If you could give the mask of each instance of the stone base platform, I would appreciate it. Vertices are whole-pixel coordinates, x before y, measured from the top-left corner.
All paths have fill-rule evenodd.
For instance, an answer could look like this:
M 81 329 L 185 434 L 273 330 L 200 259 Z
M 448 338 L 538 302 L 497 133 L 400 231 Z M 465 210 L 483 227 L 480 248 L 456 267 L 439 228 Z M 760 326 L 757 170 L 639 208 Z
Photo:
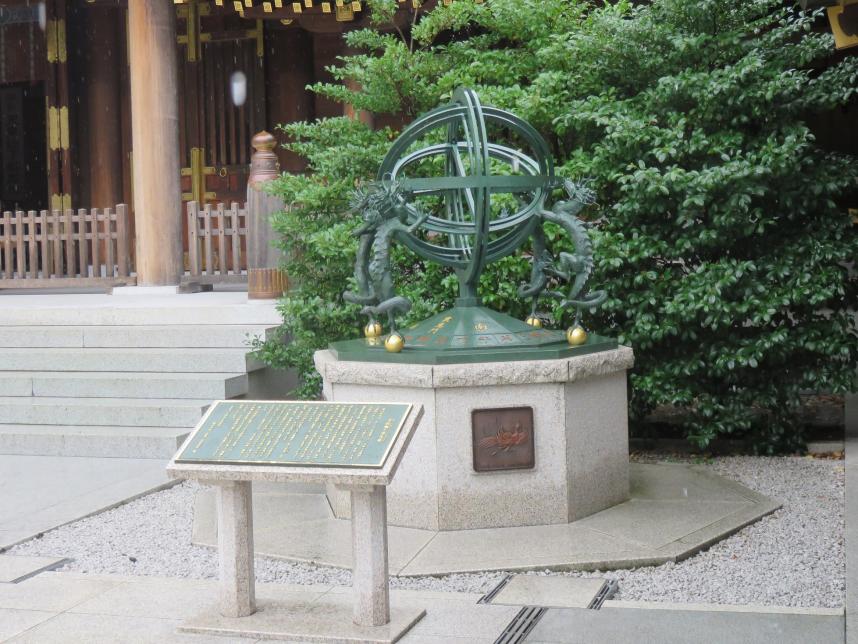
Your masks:
M 603 570 L 653 565 L 682 560 L 779 508 L 780 504 L 737 483 L 687 464 L 630 464 L 630 500 L 572 523 L 535 526 L 448 531 L 389 527 L 389 561 L 391 574 L 402 576 L 436 575 L 493 570 L 519 571 L 536 569 L 575 570 Z M 256 552 L 276 558 L 346 568 L 351 568 L 351 522 L 335 518 L 321 486 L 257 484 L 254 488 L 254 525 Z M 196 500 L 193 543 L 216 548 L 217 534 L 213 489 L 201 491 Z
M 626 371 L 634 364 L 632 348 L 618 347 L 584 354 L 551 359 L 457 364 L 403 364 L 338 360 L 331 350 L 315 352 L 315 365 L 322 377 L 325 400 L 337 402 L 409 402 L 423 405 L 424 414 L 388 492 L 388 525 L 429 530 L 460 530 L 564 524 L 586 517 L 629 499 Z M 349 496 L 329 485 L 327 494 L 335 516 L 349 518 Z
M 367 627 L 355 625 L 352 620 L 352 609 L 350 595 L 331 595 L 302 603 L 265 602 L 259 604 L 255 613 L 246 617 L 235 618 L 222 616 L 215 607 L 194 617 L 182 624 L 179 632 L 269 640 L 307 642 L 386 644 L 398 641 L 426 614 L 426 610 L 391 604 L 391 622 L 381 627 Z

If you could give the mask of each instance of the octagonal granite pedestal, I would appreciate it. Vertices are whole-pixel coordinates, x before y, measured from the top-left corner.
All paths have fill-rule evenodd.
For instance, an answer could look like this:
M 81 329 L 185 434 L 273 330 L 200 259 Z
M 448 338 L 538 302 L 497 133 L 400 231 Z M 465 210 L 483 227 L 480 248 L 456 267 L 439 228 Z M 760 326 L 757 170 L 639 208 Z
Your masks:
M 565 358 L 441 365 L 343 361 L 326 350 L 315 353 L 316 366 L 323 379 L 323 394 L 328 401 L 409 402 L 423 404 L 425 413 L 388 492 L 388 520 L 391 525 L 440 531 L 559 524 L 569 523 L 628 500 L 629 484 L 626 372 L 634 363 L 631 348 L 619 348 Z M 491 435 L 476 436 L 472 428 L 472 414 L 477 410 L 532 410 L 532 425 L 516 430 L 523 441 L 509 445 Z M 532 458 L 523 468 L 477 471 L 475 453 L 482 450 L 490 461 L 500 455 L 501 466 L 510 452 L 527 450 L 532 439 Z M 348 518 L 348 497 L 331 486 L 326 493 L 336 518 Z M 497 425 L 497 433 L 512 430 L 502 412 L 488 422 Z

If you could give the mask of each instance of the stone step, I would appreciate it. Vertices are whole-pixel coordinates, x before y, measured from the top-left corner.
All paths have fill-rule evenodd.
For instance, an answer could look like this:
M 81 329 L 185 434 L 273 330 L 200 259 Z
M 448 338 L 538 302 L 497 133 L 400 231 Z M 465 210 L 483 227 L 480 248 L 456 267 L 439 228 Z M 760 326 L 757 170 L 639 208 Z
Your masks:
M 70 456 L 166 459 L 173 456 L 190 431 L 188 428 L 158 427 L 85 426 L 65 425 L 38 425 L 0 424 L 0 454 L 17 455 Z
M 206 399 L 215 400 L 231 398 L 246 394 L 248 390 L 248 377 L 246 373 L 206 373 L 200 374 L 178 373 L 82 372 L 0 372 L 0 391 L 5 397 L 30 396 L 97 398 L 137 398 Z
M 0 397 L 0 424 L 67 425 L 141 427 L 179 427 L 190 428 L 194 426 L 211 403 L 209 399 L 203 400 L 107 398 L 19 397 Z
M 187 325 L 248 325 L 277 326 L 283 322 L 274 304 L 266 302 L 238 304 L 218 304 L 214 299 L 211 304 L 193 305 L 194 300 L 177 298 L 168 305 L 148 305 L 145 300 L 129 303 L 115 299 L 100 301 L 97 306 L 75 305 L 75 296 L 66 296 L 67 306 L 40 307 L 4 300 L 0 309 L 0 326 L 141 326 L 164 325 L 176 326 Z
M 0 326 L 0 348 L 115 348 L 249 348 L 249 341 L 255 337 L 269 337 L 273 329 L 270 325 L 210 325 L 200 326 L 181 325 L 129 326 Z
M 132 348 L 65 348 L 45 349 L 5 348 L 0 351 L 0 372 L 42 371 L 77 372 L 158 372 L 181 373 L 245 372 L 263 368 L 265 364 L 247 355 L 247 349 L 192 348 L 158 349 Z

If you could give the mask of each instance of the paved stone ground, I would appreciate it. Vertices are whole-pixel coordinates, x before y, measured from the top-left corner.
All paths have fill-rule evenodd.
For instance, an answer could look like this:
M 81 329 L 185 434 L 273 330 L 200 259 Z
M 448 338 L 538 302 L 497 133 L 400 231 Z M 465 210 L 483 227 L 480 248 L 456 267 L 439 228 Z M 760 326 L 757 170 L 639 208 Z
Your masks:
M 844 587 L 843 508 L 843 461 L 802 458 L 765 458 L 738 457 L 716 459 L 704 467 L 737 480 L 755 490 L 784 502 L 784 508 L 702 553 L 680 563 L 607 573 L 564 573 L 580 576 L 606 576 L 620 579 L 620 598 L 628 600 L 832 607 L 843 606 Z M 192 500 L 198 487 L 192 484 L 185 485 L 149 496 L 109 513 L 75 523 L 16 548 L 12 554 L 69 556 L 76 559 L 67 569 L 86 572 L 191 577 L 212 577 L 216 575 L 216 556 L 210 549 L 191 546 Z M 291 583 L 350 584 L 349 571 L 258 557 L 257 568 L 258 580 Z M 489 590 L 504 576 L 501 572 L 393 580 L 394 587 L 481 593 Z
M 176 631 L 184 622 L 215 604 L 218 590 L 214 581 L 91 575 L 46 572 L 17 584 L 0 583 L 0 641 L 18 644 L 89 644 L 100 642 L 115 644 L 248 644 L 255 640 L 182 634 Z M 598 610 L 549 608 L 526 641 L 530 643 L 591 644 L 595 643 L 722 644 L 843 644 L 843 614 L 831 611 L 794 612 L 726 610 L 700 606 L 685 610 L 653 610 L 651 606 L 626 607 L 615 605 Z M 511 605 L 476 604 L 479 595 L 398 590 L 391 593 L 393 604 L 426 609 L 427 614 L 401 641 L 405 644 L 491 644 L 518 613 L 520 607 Z M 351 604 L 349 589 L 327 585 L 303 586 L 271 584 L 257 587 L 257 597 L 265 601 Z

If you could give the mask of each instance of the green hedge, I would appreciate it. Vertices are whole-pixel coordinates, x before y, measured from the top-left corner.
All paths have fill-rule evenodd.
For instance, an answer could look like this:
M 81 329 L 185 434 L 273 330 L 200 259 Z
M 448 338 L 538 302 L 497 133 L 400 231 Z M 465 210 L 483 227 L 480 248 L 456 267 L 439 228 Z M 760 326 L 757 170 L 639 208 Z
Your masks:
M 660 404 L 685 410 L 687 438 L 701 446 L 723 434 L 750 436 L 761 451 L 794 449 L 803 443 L 797 411 L 800 390 L 844 391 L 852 386 L 858 351 L 858 329 L 848 310 L 858 292 L 843 263 L 858 256 L 858 239 L 844 208 L 846 195 L 858 196 L 858 159 L 819 150 L 804 119 L 854 100 L 858 86 L 858 56 L 832 63 L 832 37 L 812 27 L 821 14 L 805 14 L 776 0 L 657 0 L 637 7 L 623 1 L 600 6 L 573 0 L 459 0 L 420 16 L 411 32 L 390 31 L 385 23 L 396 0 L 372 2 L 378 26 L 347 34 L 348 44 L 366 53 L 344 58 L 332 71 L 337 82 L 313 86 L 320 94 L 381 115 L 403 114 L 406 122 L 442 102 L 461 84 L 477 89 L 484 102 L 512 110 L 535 125 L 550 142 L 561 176 L 590 178 L 600 202 L 588 212 L 598 265 L 591 285 L 608 290 L 609 300 L 585 322 L 598 333 L 617 336 L 636 350 L 631 399 L 632 417 L 640 418 Z M 274 219 L 290 257 L 285 268 L 298 285 L 280 304 L 290 343 L 268 342 L 259 351 L 270 364 L 296 366 L 305 379 L 299 393 L 310 398 L 320 391 L 311 353 L 332 340 L 358 336 L 362 323 L 356 307 L 344 304 L 340 295 L 350 282 L 357 217 L 347 213 L 347 196 L 357 181 L 372 178 L 396 131 L 387 128 L 372 131 L 359 122 L 341 118 L 283 126 L 290 148 L 308 160 L 308 175 L 285 175 L 272 187 L 292 207 Z M 417 321 L 453 303 L 456 280 L 447 272 L 400 248 L 395 252 L 399 290 L 416 304 L 407 321 Z M 521 317 L 527 306 L 514 295 L 529 273 L 525 258 L 509 258 L 490 266 L 482 278 L 485 304 Z

